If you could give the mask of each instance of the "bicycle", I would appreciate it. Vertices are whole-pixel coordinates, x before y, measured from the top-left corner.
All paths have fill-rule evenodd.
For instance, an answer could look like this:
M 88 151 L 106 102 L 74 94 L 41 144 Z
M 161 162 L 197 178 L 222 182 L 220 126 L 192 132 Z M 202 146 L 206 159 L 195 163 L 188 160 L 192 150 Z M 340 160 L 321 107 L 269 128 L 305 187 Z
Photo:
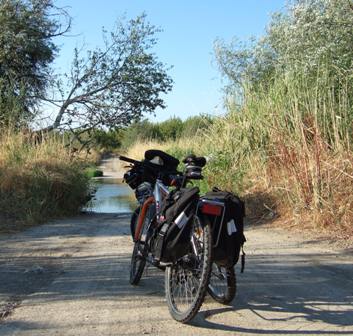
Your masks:
M 133 286 L 138 284 L 142 276 L 146 262 L 165 270 L 165 290 L 168 307 L 173 318 L 184 323 L 190 321 L 196 314 L 202 305 L 207 289 L 211 268 L 212 239 L 210 222 L 201 219 L 197 212 L 199 197 L 199 188 L 186 188 L 188 180 L 201 178 L 202 167 L 207 161 L 203 158 L 190 157 L 184 160 L 186 167 L 184 173 L 177 172 L 178 160 L 161 151 L 147 151 L 144 156 L 152 158 L 141 162 L 120 155 L 120 160 L 131 163 L 130 169 L 125 178 L 126 182 L 136 191 L 136 196 L 140 204 L 139 210 L 135 212 L 131 224 L 134 246 L 131 259 L 130 276 L 130 282 Z M 170 164 L 162 166 L 153 162 L 152 156 L 157 157 Z M 173 236 L 163 248 L 159 245 L 164 243 L 162 237 L 169 235 Z M 179 209 L 174 209 L 181 201 L 185 197 L 184 204 L 179 205 Z M 168 190 L 172 185 L 175 190 Z
M 145 161 L 139 161 L 122 156 L 119 158 L 131 164 L 129 171 L 124 176 L 125 180 L 135 191 L 136 197 L 140 204 L 133 214 L 131 220 L 131 232 L 134 243 L 130 271 L 130 284 L 138 285 L 147 262 L 165 271 L 165 290 L 168 307 L 173 319 L 184 323 L 190 321 L 197 313 L 203 302 L 206 292 L 217 301 L 223 304 L 229 304 L 236 295 L 236 279 L 233 264 L 223 264 L 219 257 L 212 258 L 213 251 L 217 252 L 222 245 L 221 237 L 227 241 L 223 231 L 226 230 L 224 220 L 230 216 L 228 209 L 232 209 L 225 198 L 230 193 L 225 193 L 218 190 L 215 195 L 211 193 L 200 197 L 198 187 L 186 187 L 191 180 L 202 179 L 202 169 L 206 162 L 205 158 L 190 155 L 183 160 L 185 168 L 183 173 L 177 171 L 179 160 L 161 151 L 151 150 L 145 152 Z M 240 248 L 245 240 L 241 229 L 240 241 L 236 245 Z M 239 249 L 233 257 L 237 259 L 239 255 Z M 231 247 L 232 253 L 235 248 Z

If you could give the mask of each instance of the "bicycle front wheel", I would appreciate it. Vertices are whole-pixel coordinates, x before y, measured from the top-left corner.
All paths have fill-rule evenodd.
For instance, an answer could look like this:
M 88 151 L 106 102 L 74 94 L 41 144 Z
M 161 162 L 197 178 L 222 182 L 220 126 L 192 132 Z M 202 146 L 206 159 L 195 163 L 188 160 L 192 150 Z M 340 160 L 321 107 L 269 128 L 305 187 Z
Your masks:
M 142 276 L 145 267 L 146 261 L 144 255 L 143 256 L 144 252 L 143 245 L 142 247 L 140 241 L 138 241 L 134 243 L 134 247 L 131 259 L 130 272 L 130 284 L 134 285 L 138 285 Z
M 146 263 L 146 259 L 148 252 L 148 232 L 150 223 L 153 218 L 154 208 L 150 206 L 147 211 L 147 213 L 144 219 L 143 225 L 141 230 L 139 239 L 135 242 L 132 255 L 130 269 L 130 284 L 134 285 L 138 285 L 141 279 Z M 138 219 L 138 215 L 133 216 L 131 223 L 131 227 L 134 227 L 134 231 L 135 231 Z
M 190 245 L 190 253 L 185 256 L 171 266 L 167 267 L 165 274 L 165 283 L 166 297 L 169 310 L 173 318 L 178 321 L 184 323 L 189 322 L 198 312 L 203 302 L 208 284 L 210 275 L 212 261 L 211 256 L 212 246 L 211 227 L 209 223 L 205 223 L 201 225 L 200 219 L 194 215 L 193 228 Z

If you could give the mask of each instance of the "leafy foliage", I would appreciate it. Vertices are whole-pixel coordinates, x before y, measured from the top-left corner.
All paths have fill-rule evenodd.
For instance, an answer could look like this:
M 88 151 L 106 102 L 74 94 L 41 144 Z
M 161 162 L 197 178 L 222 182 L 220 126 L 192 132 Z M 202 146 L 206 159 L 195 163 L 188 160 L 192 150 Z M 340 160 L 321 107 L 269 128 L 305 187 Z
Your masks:
M 70 20 L 64 11 L 55 7 L 51 0 L 2 0 L 0 4 L 0 119 L 0 126 L 11 124 L 17 126 L 24 122 L 31 120 L 35 114 L 34 109 L 38 102 L 38 98 L 44 94 L 50 77 L 49 67 L 58 49 L 52 40 L 54 36 L 63 34 L 70 26 Z M 65 28 L 61 26 L 57 17 L 63 17 L 67 19 Z
M 94 145 L 97 149 L 105 151 L 112 151 L 120 147 L 121 146 L 122 136 L 121 132 L 117 129 L 114 129 L 106 131 L 99 129 L 98 129 L 94 131 L 93 137 Z
M 67 78 L 67 83 L 64 87 L 60 86 L 61 98 L 52 102 L 61 105 L 53 125 L 47 129 L 70 128 L 74 133 L 78 140 L 81 132 L 89 132 L 98 127 L 114 128 L 129 125 L 132 121 L 137 120 L 144 114 L 153 113 L 157 107 L 165 107 L 161 94 L 165 94 L 171 90 L 172 80 L 167 74 L 165 65 L 158 61 L 152 50 L 156 42 L 155 35 L 159 30 L 148 23 L 143 15 L 127 22 L 118 22 L 114 31 L 109 34 L 104 31 L 104 47 L 89 51 L 86 56 L 81 56 L 76 48 L 71 71 Z
M 177 117 L 173 117 L 162 122 L 154 123 L 147 120 L 137 121 L 122 131 L 122 147 L 126 149 L 132 146 L 135 142 L 142 141 L 155 141 L 159 142 L 174 141 L 184 137 L 194 137 L 196 134 L 208 129 L 213 122 L 213 117 L 206 115 L 199 116 L 193 116 L 188 118 L 184 121 Z
M 222 40 L 216 41 L 215 47 L 216 57 L 221 71 L 230 82 L 230 88 L 243 88 L 245 81 L 248 85 L 268 87 L 278 75 L 285 75 L 291 72 L 301 72 L 315 81 L 318 73 L 322 67 L 331 66 L 332 76 L 336 74 L 338 69 L 343 70 L 351 70 L 353 58 L 353 33 L 353 7 L 348 0 L 297 0 L 289 3 L 287 12 L 274 14 L 265 35 L 258 40 L 253 39 L 246 43 L 241 43 L 235 39 L 229 46 Z

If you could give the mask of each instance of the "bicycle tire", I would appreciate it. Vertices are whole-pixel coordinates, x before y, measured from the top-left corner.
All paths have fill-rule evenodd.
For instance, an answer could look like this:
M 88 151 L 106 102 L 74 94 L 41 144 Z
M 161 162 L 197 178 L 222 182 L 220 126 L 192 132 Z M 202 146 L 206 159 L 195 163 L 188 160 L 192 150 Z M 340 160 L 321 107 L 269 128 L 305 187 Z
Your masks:
M 138 285 L 142 276 L 145 267 L 146 261 L 140 251 L 140 242 L 138 241 L 134 243 L 134 247 L 131 259 L 130 272 L 130 278 L 129 280 L 131 285 Z
M 139 205 L 134 211 L 131 217 L 130 224 L 130 229 L 132 240 L 134 240 L 135 230 L 136 230 L 137 222 L 139 214 L 141 208 Z
M 210 279 L 207 290 L 211 297 L 216 301 L 220 303 L 225 305 L 229 305 L 233 300 L 235 298 L 237 286 L 236 285 L 236 276 L 235 272 L 234 267 L 227 267 L 217 266 L 216 263 L 213 263 L 211 272 Z
M 146 241 L 141 242 L 141 236 L 144 234 L 146 237 L 148 225 L 150 220 L 149 213 L 152 208 L 149 208 L 143 224 L 139 239 L 135 242 L 131 259 L 130 270 L 130 278 L 129 280 L 131 285 L 137 285 L 140 281 L 146 264 L 147 246 Z M 136 223 L 138 219 L 138 216 L 135 216 Z M 132 224 L 133 219 L 132 218 L 131 223 Z M 136 229 L 136 224 L 135 227 Z
M 178 267 L 185 272 L 185 268 L 181 267 L 178 263 L 174 263 L 173 265 L 166 268 L 165 277 L 165 283 L 166 299 L 171 316 L 176 320 L 183 323 L 189 322 L 198 312 L 204 300 L 209 280 L 212 261 L 212 246 L 211 225 L 207 221 L 202 228 L 203 234 L 201 250 L 202 248 L 202 261 L 201 270 L 199 276 L 199 284 L 195 296 L 185 310 L 180 310 L 176 301 L 176 297 L 174 293 L 173 283 L 179 282 L 179 284 L 183 282 L 178 272 Z M 195 274 L 189 275 L 189 279 L 193 279 Z M 200 222 L 197 216 L 195 216 L 199 223 Z M 191 288 L 192 291 L 195 288 Z M 179 275 L 179 281 L 178 278 L 178 273 Z M 185 292 L 187 295 L 187 290 Z

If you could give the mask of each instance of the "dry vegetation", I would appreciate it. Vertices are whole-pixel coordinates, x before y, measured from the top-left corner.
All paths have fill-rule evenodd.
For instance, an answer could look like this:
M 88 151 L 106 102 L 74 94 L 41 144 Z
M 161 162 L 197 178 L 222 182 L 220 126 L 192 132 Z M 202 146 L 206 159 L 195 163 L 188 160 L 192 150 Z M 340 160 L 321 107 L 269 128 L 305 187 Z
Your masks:
M 40 143 L 34 144 L 28 136 L 20 133 L 7 132 L 0 139 L 0 229 L 12 230 L 19 226 L 42 222 L 51 217 L 72 214 L 78 211 L 81 205 L 86 202 L 89 188 L 88 179 L 85 175 L 83 161 L 71 155 L 64 144 L 62 138 L 53 136 L 44 140 Z
M 215 185 L 241 194 L 247 200 L 248 216 L 259 219 L 279 216 L 291 225 L 297 224 L 318 232 L 327 232 L 338 239 L 352 237 L 353 201 L 351 194 L 353 187 L 353 155 L 351 147 L 352 126 L 347 115 L 349 108 L 349 95 L 353 88 L 350 76 L 342 76 L 340 90 L 333 94 L 330 79 L 321 77 L 314 86 L 312 82 L 298 79 L 300 75 L 278 81 L 270 91 L 246 92 L 244 104 L 240 107 L 230 106 L 228 115 L 216 118 L 206 131 L 197 132 L 195 136 L 162 143 L 148 141 L 135 143 L 130 149 L 128 155 L 137 158 L 142 158 L 144 151 L 150 148 L 158 148 L 165 150 L 179 158 L 191 152 L 209 157 L 209 161 L 205 170 L 206 181 L 202 186 L 204 190 Z

